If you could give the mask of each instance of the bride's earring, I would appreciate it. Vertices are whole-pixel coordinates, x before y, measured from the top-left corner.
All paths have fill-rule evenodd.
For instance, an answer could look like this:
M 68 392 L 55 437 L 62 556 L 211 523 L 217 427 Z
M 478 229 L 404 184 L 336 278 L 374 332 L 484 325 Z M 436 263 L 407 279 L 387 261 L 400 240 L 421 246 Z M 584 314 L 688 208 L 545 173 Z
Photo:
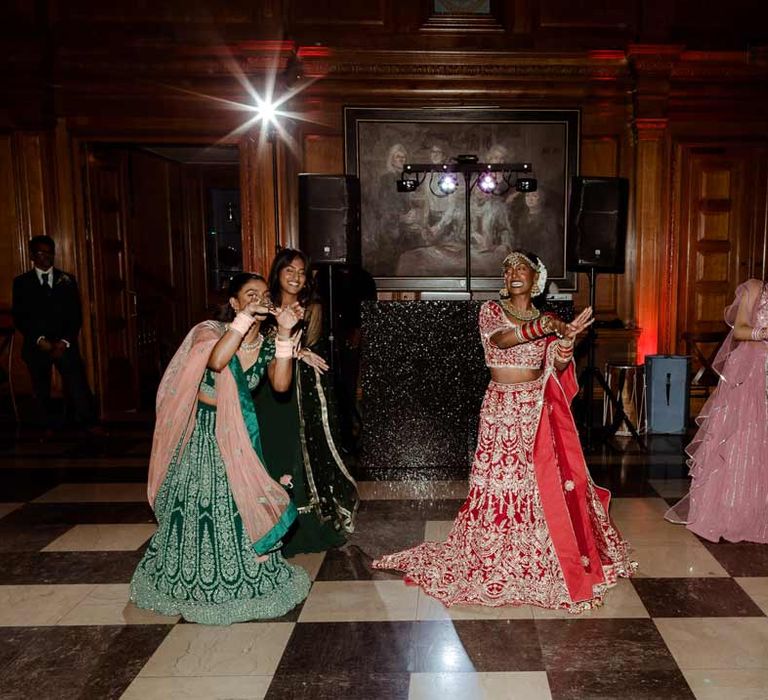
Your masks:
M 499 290 L 499 294 L 500 298 L 504 299 L 509 298 L 509 292 L 507 288 L 503 287 Z

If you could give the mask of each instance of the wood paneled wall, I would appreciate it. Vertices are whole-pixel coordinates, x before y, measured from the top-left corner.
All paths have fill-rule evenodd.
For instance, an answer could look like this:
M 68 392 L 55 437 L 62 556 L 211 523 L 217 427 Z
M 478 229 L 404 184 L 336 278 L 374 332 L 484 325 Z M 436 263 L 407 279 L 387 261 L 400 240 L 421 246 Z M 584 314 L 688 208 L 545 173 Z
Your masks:
M 496 105 L 502 108 L 582 108 L 581 175 L 630 177 L 631 203 L 626 274 L 599 276 L 596 311 L 601 319 L 621 319 L 639 340 L 639 353 L 677 351 L 682 328 L 717 326 L 717 309 L 746 275 L 765 275 L 768 117 L 768 23 L 760 20 L 761 6 L 742 0 L 575 2 L 568 0 L 492 0 L 489 17 L 436 16 L 429 1 L 351 3 L 340 0 L 273 0 L 216 4 L 173 0 L 159 4 L 73 0 L 33 4 L 11 0 L 9 31 L 2 40 L 10 66 L 0 80 L 10 104 L 0 112 L 0 304 L 9 304 L 10 279 L 27 267 L 25 240 L 34 233 L 51 232 L 59 243 L 59 263 L 80 277 L 87 306 L 94 276 L 87 253 L 80 144 L 91 142 L 134 143 L 227 143 L 239 145 L 242 222 L 246 265 L 265 271 L 277 246 L 297 244 L 297 174 L 343 172 L 342 106 L 417 106 Z M 283 107 L 300 116 L 277 141 L 275 153 L 256 125 L 241 128 L 252 115 L 252 89 L 265 95 L 272 85 L 277 94 L 293 96 Z M 192 200 L 197 181 L 187 170 L 174 179 L 178 201 Z M 187 281 L 197 298 L 202 295 L 195 274 Z M 586 303 L 586 287 L 581 284 L 576 303 Z M 85 327 L 86 348 L 92 347 L 92 328 Z M 201 264 L 201 257 L 186 253 L 189 265 Z M 272 157 L 277 164 L 277 213 Z

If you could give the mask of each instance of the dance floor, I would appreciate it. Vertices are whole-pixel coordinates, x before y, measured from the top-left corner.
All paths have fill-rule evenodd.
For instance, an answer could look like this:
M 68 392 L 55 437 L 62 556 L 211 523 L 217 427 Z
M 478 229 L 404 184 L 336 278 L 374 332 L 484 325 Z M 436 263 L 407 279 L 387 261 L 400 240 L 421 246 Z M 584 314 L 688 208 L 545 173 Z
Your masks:
M 315 581 L 305 603 L 283 618 L 216 628 L 189 624 L 136 609 L 127 603 L 129 579 L 154 529 L 144 487 L 148 437 L 135 431 L 96 441 L 9 442 L 0 459 L 0 698 L 152 699 L 156 698 L 389 699 L 678 699 L 736 700 L 768 697 L 768 546 L 703 542 L 683 528 L 663 521 L 663 513 L 686 488 L 679 439 L 656 439 L 649 454 L 611 454 L 590 460 L 594 480 L 613 489 L 612 517 L 633 547 L 639 575 L 610 591 L 602 608 L 579 616 L 527 607 L 495 609 L 464 607 L 449 610 L 392 574 L 370 570 L 371 557 L 444 536 L 467 488 L 464 482 L 364 482 L 357 531 L 345 549 L 295 558 Z

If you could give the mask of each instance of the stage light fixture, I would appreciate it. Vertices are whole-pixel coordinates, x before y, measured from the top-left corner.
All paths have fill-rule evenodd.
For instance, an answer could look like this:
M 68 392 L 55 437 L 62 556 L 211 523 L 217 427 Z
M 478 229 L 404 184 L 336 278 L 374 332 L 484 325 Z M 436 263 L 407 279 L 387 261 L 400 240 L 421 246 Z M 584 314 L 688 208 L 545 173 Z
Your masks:
M 478 181 L 478 186 L 481 191 L 487 194 L 490 194 L 494 192 L 497 186 L 497 181 L 493 174 L 489 172 L 480 175 Z
M 443 193 L 448 194 L 455 192 L 458 186 L 458 179 L 454 173 L 443 173 L 438 180 L 438 187 Z
M 515 189 L 519 192 L 525 193 L 537 191 L 537 180 L 534 178 L 524 177 L 522 178 L 517 178 L 515 185 Z
M 401 193 L 405 193 L 414 192 L 418 187 L 420 183 L 414 179 L 407 179 L 403 178 L 396 181 L 397 188 L 397 192 Z

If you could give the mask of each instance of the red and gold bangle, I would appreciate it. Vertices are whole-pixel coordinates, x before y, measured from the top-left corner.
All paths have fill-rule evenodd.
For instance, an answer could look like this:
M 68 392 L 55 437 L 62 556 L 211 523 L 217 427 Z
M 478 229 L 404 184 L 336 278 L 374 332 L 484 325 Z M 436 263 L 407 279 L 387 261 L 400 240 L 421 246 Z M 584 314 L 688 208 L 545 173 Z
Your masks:
M 544 337 L 552 333 L 551 324 L 551 318 L 549 315 L 545 315 L 537 319 L 525 323 L 520 326 L 520 330 L 525 340 L 530 341 L 536 340 Z
M 573 356 L 574 350 L 574 346 L 573 341 L 564 342 L 563 340 L 557 340 L 557 346 L 555 351 L 558 358 L 563 361 L 569 361 Z

